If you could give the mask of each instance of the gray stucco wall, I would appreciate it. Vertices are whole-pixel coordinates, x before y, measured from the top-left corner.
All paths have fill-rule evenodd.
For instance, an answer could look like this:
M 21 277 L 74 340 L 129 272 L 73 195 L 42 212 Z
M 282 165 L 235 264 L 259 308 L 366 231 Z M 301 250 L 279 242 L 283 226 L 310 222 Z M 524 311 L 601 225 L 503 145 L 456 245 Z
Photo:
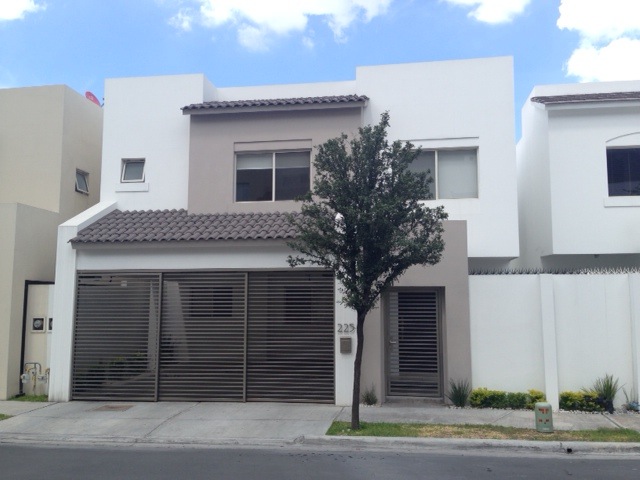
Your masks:
M 235 202 L 234 192 L 235 180 L 235 151 L 270 151 L 314 147 L 343 133 L 353 137 L 361 123 L 361 108 L 336 109 L 295 112 L 277 112 L 205 115 L 193 115 L 191 119 L 191 129 L 188 209 L 190 213 L 253 212 L 294 211 L 297 207 L 294 201 Z M 315 147 L 311 152 L 312 160 L 315 153 Z M 311 178 L 315 175 L 312 167 Z

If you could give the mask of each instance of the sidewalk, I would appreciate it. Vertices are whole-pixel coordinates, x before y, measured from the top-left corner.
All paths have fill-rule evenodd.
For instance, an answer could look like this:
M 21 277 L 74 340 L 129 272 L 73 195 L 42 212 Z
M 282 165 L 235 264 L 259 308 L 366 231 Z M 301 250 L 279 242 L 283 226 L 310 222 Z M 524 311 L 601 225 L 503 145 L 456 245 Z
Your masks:
M 509 441 L 341 437 L 328 437 L 323 435 L 334 420 L 350 421 L 350 408 L 331 405 L 267 403 L 141 402 L 100 402 L 36 403 L 9 401 L 0 401 L 0 412 L 13 417 L 0 422 L 0 443 L 46 443 L 142 445 L 262 445 L 305 444 L 346 446 L 350 447 L 401 444 L 431 447 L 529 449 L 535 451 L 564 451 L 568 447 L 557 442 L 531 442 Z M 393 404 L 370 407 L 361 406 L 361 422 L 404 422 L 458 424 L 489 424 L 527 428 L 534 428 L 533 411 L 457 409 L 438 405 Z M 558 412 L 553 417 L 555 430 L 572 430 L 606 428 L 628 428 L 640 431 L 640 414 L 605 415 Z M 640 445 L 636 444 L 574 442 L 576 451 L 631 453 L 640 453 Z

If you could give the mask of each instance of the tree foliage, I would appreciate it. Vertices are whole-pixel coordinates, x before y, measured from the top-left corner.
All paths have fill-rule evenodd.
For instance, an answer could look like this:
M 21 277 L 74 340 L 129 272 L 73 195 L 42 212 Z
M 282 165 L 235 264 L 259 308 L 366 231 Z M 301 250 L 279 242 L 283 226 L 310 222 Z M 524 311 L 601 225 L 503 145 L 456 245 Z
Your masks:
M 377 303 L 381 294 L 411 266 L 436 264 L 440 260 L 444 245 L 442 238 L 442 221 L 448 217 L 442 207 L 427 208 L 422 201 L 431 198 L 428 175 L 412 173 L 407 167 L 420 154 L 411 143 L 396 141 L 391 143 L 387 142 L 388 113 L 383 113 L 379 125 L 360 127 L 359 135 L 351 140 L 344 134 L 319 146 L 314 161 L 315 174 L 312 192 L 302 199 L 301 213 L 290 215 L 289 220 L 297 227 L 297 236 L 288 245 L 299 253 L 288 258 L 290 266 L 312 264 L 332 270 L 341 284 L 342 303 L 357 312 L 357 346 L 354 367 L 354 389 L 352 417 L 352 428 L 359 428 L 359 414 L 360 368 L 362 355 L 364 318 Z

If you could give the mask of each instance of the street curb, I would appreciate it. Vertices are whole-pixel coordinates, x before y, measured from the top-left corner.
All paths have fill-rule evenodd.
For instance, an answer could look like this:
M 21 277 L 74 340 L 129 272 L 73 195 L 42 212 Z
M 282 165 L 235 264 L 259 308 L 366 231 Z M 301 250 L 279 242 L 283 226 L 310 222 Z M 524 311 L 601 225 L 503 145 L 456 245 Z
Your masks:
M 359 448 L 387 446 L 400 447 L 418 447 L 430 449 L 451 449 L 468 451 L 479 450 L 506 450 L 514 452 L 582 454 L 640 454 L 640 443 L 608 442 L 590 442 L 568 441 L 564 442 L 554 441 L 529 441 L 478 439 L 413 438 L 409 437 L 358 437 L 328 436 L 306 436 L 301 439 L 301 443 L 308 445 L 328 445 Z
M 0 436 L 0 444 L 64 446 L 85 447 L 95 446 L 163 448 L 189 448 L 250 447 L 258 448 L 291 446 L 310 447 L 317 446 L 337 448 L 386 449 L 404 449 L 402 448 L 488 453 L 494 451 L 534 454 L 561 454 L 592 455 L 597 454 L 640 455 L 640 443 L 598 442 L 520 441 L 510 440 L 470 439 L 419 438 L 403 437 L 369 437 L 313 436 L 301 436 L 294 439 L 229 438 L 213 439 L 122 437 L 115 436 L 111 437 L 83 435 L 6 434 Z

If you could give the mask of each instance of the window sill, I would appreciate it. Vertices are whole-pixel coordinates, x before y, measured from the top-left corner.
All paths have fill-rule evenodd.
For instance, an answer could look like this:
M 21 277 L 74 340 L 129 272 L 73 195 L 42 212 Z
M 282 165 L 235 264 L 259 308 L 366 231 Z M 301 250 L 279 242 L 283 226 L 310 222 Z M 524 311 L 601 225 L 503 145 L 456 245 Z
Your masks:
M 116 192 L 149 192 L 149 183 L 122 183 L 116 188 Z
M 616 197 L 606 197 L 604 200 L 604 207 L 640 207 L 640 196 L 618 196 Z

